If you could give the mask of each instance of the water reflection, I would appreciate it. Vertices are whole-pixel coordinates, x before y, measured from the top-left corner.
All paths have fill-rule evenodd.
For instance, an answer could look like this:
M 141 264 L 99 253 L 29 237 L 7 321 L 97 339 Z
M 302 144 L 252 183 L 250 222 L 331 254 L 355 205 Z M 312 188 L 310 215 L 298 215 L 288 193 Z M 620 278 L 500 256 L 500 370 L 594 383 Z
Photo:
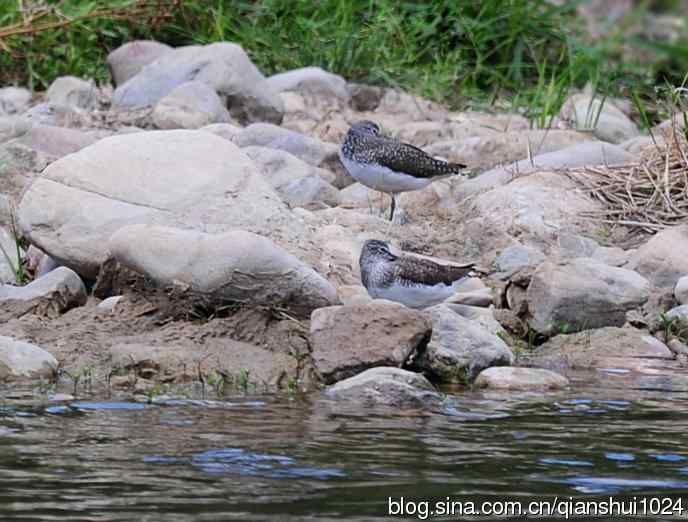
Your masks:
M 211 520 L 386 520 L 387 498 L 502 500 L 608 494 L 677 494 L 688 489 L 686 444 L 688 423 L 683 393 L 591 388 L 578 388 L 554 394 L 464 393 L 450 396 L 440 412 L 398 411 L 385 408 L 366 410 L 313 397 L 282 396 L 232 397 L 226 401 L 169 399 L 150 404 L 80 400 L 57 404 L 13 391 L 17 399 L 0 403 L 0 469 L 4 480 L 0 496 L 0 520 L 130 521 L 135 520 L 200 521 Z

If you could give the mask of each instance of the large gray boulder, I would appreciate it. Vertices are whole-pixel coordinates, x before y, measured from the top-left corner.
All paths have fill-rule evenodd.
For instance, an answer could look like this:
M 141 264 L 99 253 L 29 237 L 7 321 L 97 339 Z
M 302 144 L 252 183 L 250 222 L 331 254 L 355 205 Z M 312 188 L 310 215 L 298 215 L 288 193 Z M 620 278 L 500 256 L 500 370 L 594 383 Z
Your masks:
M 427 346 L 414 361 L 413 365 L 440 382 L 465 384 L 475 378 L 480 371 L 491 366 L 511 365 L 514 361 L 514 356 L 510 349 L 502 339 L 478 323 L 466 318 L 455 311 L 453 305 L 441 304 L 425 310 L 432 321 L 432 336 Z
M 368 368 L 379 366 L 402 366 L 421 346 L 429 338 L 432 328 L 430 322 L 422 313 L 388 301 L 377 300 L 368 304 L 330 307 L 315 310 L 311 315 L 310 338 L 313 363 L 325 383 L 329 384 L 352 376 Z
M 217 123 L 227 123 L 231 120 L 229 114 L 215 90 L 205 83 L 197 81 L 192 81 L 181 84 L 157 102 L 152 113 L 152 118 L 156 127 L 160 129 L 195 129 Z
M 110 253 L 122 265 L 148 277 L 162 285 L 180 284 L 214 302 L 221 303 L 227 302 L 285 308 L 298 314 L 308 316 L 314 309 L 338 304 L 339 300 L 333 286 L 310 267 L 265 237 L 239 230 L 218 234 L 205 234 L 200 232 L 148 225 L 130 225 L 114 233 L 109 242 Z
M 124 83 L 129 79 L 139 73 L 143 67 L 163 56 L 172 52 L 173 48 L 167 45 L 155 41 L 137 40 L 125 44 L 119 47 L 110 53 L 107 58 L 107 62 L 112 76 L 114 85 L 118 86 Z
M 329 387 L 325 391 L 326 397 L 359 405 L 370 406 L 381 405 L 402 408 L 420 408 L 435 405 L 441 402 L 441 397 L 430 382 L 423 375 L 392 367 L 379 367 L 369 369 L 357 375 L 341 381 Z
M 30 91 L 27 89 L 19 87 L 9 87 L 0 88 L 0 115 L 5 114 L 10 115 L 19 114 L 28 108 L 32 96 Z
M 203 46 L 196 45 L 177 48 L 172 52 L 163 54 L 160 58 L 148 64 L 137 74 L 115 89 L 112 103 L 117 107 L 146 106 L 153 105 L 181 84 L 194 80 L 206 83 L 221 95 L 226 97 L 228 108 L 232 116 L 242 122 L 267 121 L 277 123 L 281 123 L 284 110 L 281 98 L 266 82 L 262 74 L 239 45 L 225 41 Z
M 607 326 L 621 326 L 626 322 L 626 311 L 638 308 L 646 302 L 649 297 L 650 287 L 649 282 L 639 274 L 631 270 L 609 266 L 589 258 L 578 258 L 565 262 L 557 263 L 549 261 L 542 263 L 533 274 L 526 296 L 528 307 L 528 324 L 535 330 L 547 336 L 562 331 L 570 332 Z
M 59 267 L 54 270 L 24 286 L 0 285 L 0 320 L 7 320 L 14 317 L 20 317 L 30 313 L 52 317 L 60 315 L 72 308 L 84 305 L 87 300 L 86 290 L 83 282 L 75 272 L 65 267 Z
M 629 261 L 628 266 L 644 276 L 659 288 L 672 289 L 680 278 L 688 272 L 688 225 L 680 225 L 668 228 L 658 233 L 638 249 Z
M 61 264 L 72 268 L 85 277 L 94 278 L 101 264 L 108 256 L 107 243 L 111 235 L 120 228 L 133 224 L 155 224 L 216 233 L 241 229 L 271 237 L 279 244 L 303 259 L 304 248 L 310 248 L 304 223 L 293 215 L 266 181 L 252 161 L 229 141 L 204 131 L 175 130 L 142 132 L 109 137 L 51 164 L 24 194 L 18 209 L 19 225 L 30 241 Z
M 58 367 L 58 361 L 49 353 L 43 349 L 33 344 L 17 340 L 10 337 L 0 336 L 0 381 L 11 381 L 33 379 L 50 379 Z

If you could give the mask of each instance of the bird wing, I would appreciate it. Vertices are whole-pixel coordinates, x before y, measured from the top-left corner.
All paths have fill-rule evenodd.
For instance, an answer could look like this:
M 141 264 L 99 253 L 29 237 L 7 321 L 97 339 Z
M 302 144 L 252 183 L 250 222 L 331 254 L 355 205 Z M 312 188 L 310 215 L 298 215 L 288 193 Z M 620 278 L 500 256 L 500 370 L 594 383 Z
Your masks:
M 383 140 L 374 150 L 372 160 L 376 163 L 392 170 L 419 178 L 429 178 L 457 174 L 466 168 L 465 165 L 448 163 L 434 158 L 415 146 L 391 140 Z
M 408 255 L 405 255 L 398 258 L 395 265 L 395 275 L 397 278 L 404 279 L 412 283 L 431 285 L 442 283 L 449 285 L 462 278 L 470 274 L 475 265 L 472 263 L 458 266 L 456 265 L 443 265 L 430 260 Z

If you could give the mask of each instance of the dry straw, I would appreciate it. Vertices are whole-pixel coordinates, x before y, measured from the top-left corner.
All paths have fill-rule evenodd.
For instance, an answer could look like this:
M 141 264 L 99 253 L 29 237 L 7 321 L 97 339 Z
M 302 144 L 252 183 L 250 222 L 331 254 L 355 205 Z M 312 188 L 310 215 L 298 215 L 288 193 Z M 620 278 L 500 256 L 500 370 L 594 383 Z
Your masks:
M 583 216 L 608 225 L 628 227 L 637 232 L 654 233 L 666 227 L 682 223 L 688 221 L 688 145 L 685 131 L 675 123 L 663 132 L 663 137 L 642 152 L 638 161 L 622 165 L 586 167 L 566 171 L 568 176 L 583 187 L 593 198 L 602 204 L 603 210 L 596 212 L 590 212 Z

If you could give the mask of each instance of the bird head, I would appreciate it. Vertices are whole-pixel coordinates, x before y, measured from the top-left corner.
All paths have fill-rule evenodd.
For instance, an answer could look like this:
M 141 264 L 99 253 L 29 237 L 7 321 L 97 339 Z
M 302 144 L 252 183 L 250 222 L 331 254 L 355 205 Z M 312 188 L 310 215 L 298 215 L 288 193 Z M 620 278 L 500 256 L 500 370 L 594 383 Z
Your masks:
M 376 136 L 380 135 L 381 131 L 380 126 L 376 123 L 372 121 L 368 120 L 363 120 L 355 122 L 351 126 L 351 130 L 363 134 L 371 135 Z
M 367 240 L 362 247 L 361 258 L 370 256 L 379 257 L 391 262 L 398 258 L 391 251 L 387 242 L 373 239 L 374 240 Z

